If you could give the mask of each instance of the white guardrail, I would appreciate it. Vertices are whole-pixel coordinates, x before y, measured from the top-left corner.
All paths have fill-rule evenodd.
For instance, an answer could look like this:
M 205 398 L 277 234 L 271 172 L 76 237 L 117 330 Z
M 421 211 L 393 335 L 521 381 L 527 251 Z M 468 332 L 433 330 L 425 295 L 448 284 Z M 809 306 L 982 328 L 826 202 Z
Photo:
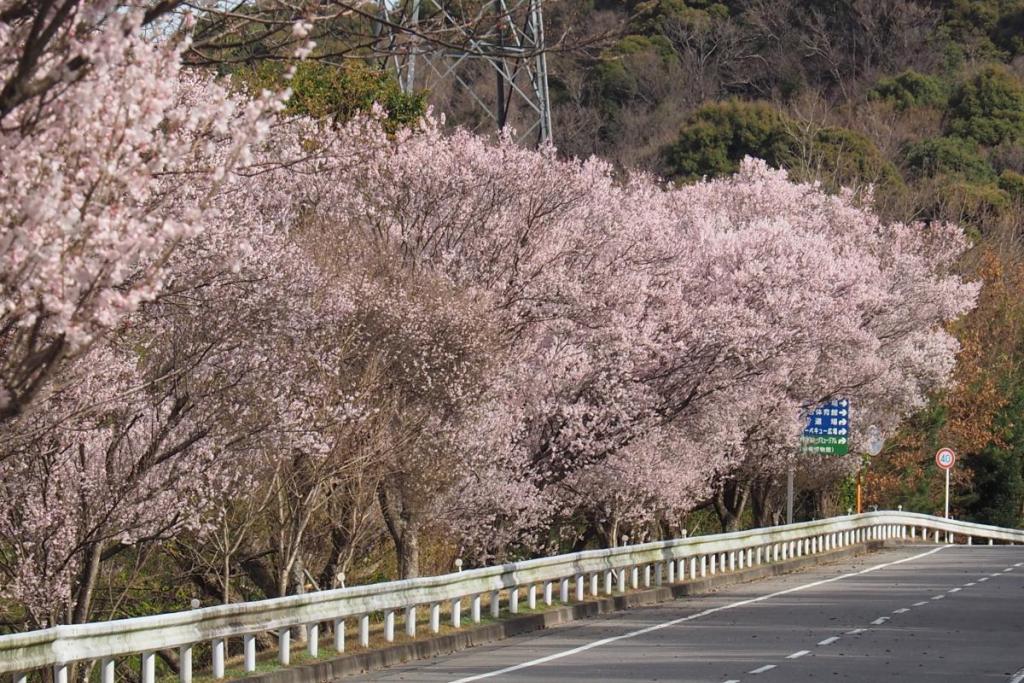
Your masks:
M 427 607 L 431 632 L 439 632 L 442 604 L 450 612 L 451 626 L 460 628 L 464 601 L 469 601 L 471 621 L 480 622 L 482 602 L 487 599 L 492 617 L 499 617 L 502 603 L 512 615 L 519 611 L 520 593 L 525 590 L 528 607 L 535 608 L 540 588 L 544 604 L 551 605 L 556 583 L 562 603 L 645 586 L 655 585 L 816 554 L 871 540 L 902 539 L 952 543 L 956 538 L 1004 543 L 1024 543 L 1024 532 L 912 513 L 881 511 L 782 526 L 579 552 L 435 576 L 337 589 L 260 601 L 231 604 L 158 615 L 80 625 L 63 625 L 36 631 L 0 636 L 0 673 L 13 673 L 14 683 L 26 683 L 29 670 L 52 667 L 54 683 L 66 683 L 71 663 L 99 661 L 101 683 L 113 683 L 117 660 L 140 657 L 127 665 L 141 665 L 141 683 L 154 683 L 156 651 L 178 649 L 181 683 L 192 680 L 192 649 L 198 643 L 211 643 L 213 677 L 223 678 L 227 638 L 242 638 L 246 671 L 256 670 L 256 634 L 275 631 L 278 642 L 278 660 L 283 666 L 289 664 L 291 628 L 306 628 L 308 653 L 316 657 L 321 624 L 332 623 L 335 651 L 345 650 L 345 619 L 357 619 L 359 645 L 364 648 L 370 644 L 370 614 L 383 614 L 383 641 L 394 640 L 396 612 L 404 612 L 405 634 L 415 636 L 417 607 Z

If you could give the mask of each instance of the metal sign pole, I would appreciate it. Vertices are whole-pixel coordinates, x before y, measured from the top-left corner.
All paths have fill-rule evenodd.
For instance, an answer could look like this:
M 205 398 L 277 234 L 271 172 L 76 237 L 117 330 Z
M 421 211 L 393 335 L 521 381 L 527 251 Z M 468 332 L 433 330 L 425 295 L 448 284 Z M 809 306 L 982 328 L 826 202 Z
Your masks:
M 793 524 L 794 493 L 794 469 L 790 467 L 787 473 L 787 524 Z
M 948 467 L 945 471 L 945 518 L 949 520 L 949 511 L 950 489 L 950 470 Z

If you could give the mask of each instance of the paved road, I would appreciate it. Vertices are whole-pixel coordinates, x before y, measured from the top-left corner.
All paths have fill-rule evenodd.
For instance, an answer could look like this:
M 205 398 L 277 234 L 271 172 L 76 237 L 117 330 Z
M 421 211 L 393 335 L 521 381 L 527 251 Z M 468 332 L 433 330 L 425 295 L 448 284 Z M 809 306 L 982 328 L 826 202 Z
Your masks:
M 898 681 L 902 683 L 925 681 L 1024 683 L 1024 547 L 911 547 L 893 549 L 779 578 L 732 587 L 709 597 L 688 599 L 581 622 L 363 676 L 361 680 L 423 683 L 485 680 L 503 683 L 558 683 L 612 681 L 666 681 L 692 683 L 789 683 L 799 681 Z

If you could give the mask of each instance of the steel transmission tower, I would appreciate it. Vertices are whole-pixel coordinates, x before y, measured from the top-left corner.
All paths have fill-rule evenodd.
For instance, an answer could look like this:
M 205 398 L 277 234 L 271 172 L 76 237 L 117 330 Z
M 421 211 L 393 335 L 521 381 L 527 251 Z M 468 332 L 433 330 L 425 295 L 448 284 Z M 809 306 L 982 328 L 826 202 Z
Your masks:
M 518 106 L 518 119 L 525 122 L 524 129 L 515 132 L 522 141 L 533 139 L 539 143 L 551 142 L 552 132 L 547 67 L 541 0 L 482 0 L 470 6 L 456 0 L 378 0 L 378 49 L 396 75 L 402 90 L 407 93 L 432 82 L 448 81 L 467 94 L 500 131 L 508 125 L 510 112 Z M 485 95 L 478 81 L 479 69 L 471 74 L 469 66 L 482 63 L 494 79 L 492 95 Z

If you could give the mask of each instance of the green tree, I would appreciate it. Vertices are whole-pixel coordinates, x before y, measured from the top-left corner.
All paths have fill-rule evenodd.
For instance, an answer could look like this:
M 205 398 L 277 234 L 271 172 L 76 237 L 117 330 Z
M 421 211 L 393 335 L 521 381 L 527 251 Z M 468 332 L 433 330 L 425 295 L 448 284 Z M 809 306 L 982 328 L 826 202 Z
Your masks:
M 678 138 L 663 153 L 666 176 L 676 179 L 686 181 L 708 176 L 721 176 L 736 172 L 739 162 L 746 156 L 761 158 L 776 167 L 791 167 L 794 160 L 792 149 L 793 141 L 786 116 L 767 103 L 732 100 L 705 105 L 689 115 L 682 126 Z
M 967 515 L 973 521 L 1009 527 L 1018 527 L 1024 524 L 1024 384 L 1019 383 L 1020 378 L 1016 377 L 1018 385 L 1010 401 L 996 417 L 995 430 L 998 440 L 989 444 L 979 452 L 968 456 L 964 461 L 971 472 L 973 487 L 960 499 Z
M 948 91 L 942 80 L 936 77 L 921 74 L 911 69 L 894 76 L 880 79 L 868 94 L 870 99 L 883 100 L 892 102 L 897 109 L 904 110 L 915 107 L 931 107 L 942 108 L 946 106 L 948 99 Z
M 1017 79 L 1003 67 L 991 66 L 984 69 L 958 87 L 951 97 L 948 118 L 947 132 L 952 135 L 972 140 L 987 146 L 994 146 L 1006 141 L 1013 142 L 1024 138 L 1024 88 Z
M 287 104 L 287 112 L 294 115 L 303 115 L 344 123 L 360 112 L 368 112 L 376 102 L 387 112 L 386 128 L 393 132 L 420 119 L 426 111 L 426 93 L 407 94 L 402 92 L 394 78 L 386 72 L 371 68 L 362 62 L 352 61 L 340 66 L 314 61 L 297 63 L 295 75 L 290 83 L 293 93 Z M 264 61 L 253 67 L 240 70 L 235 76 L 245 88 L 252 90 L 281 87 L 286 66 L 282 62 Z
M 904 151 L 904 163 L 911 177 L 918 178 L 935 177 L 941 175 L 954 175 L 973 182 L 994 182 L 995 173 L 974 142 L 956 137 L 941 137 L 924 140 L 908 146 Z

